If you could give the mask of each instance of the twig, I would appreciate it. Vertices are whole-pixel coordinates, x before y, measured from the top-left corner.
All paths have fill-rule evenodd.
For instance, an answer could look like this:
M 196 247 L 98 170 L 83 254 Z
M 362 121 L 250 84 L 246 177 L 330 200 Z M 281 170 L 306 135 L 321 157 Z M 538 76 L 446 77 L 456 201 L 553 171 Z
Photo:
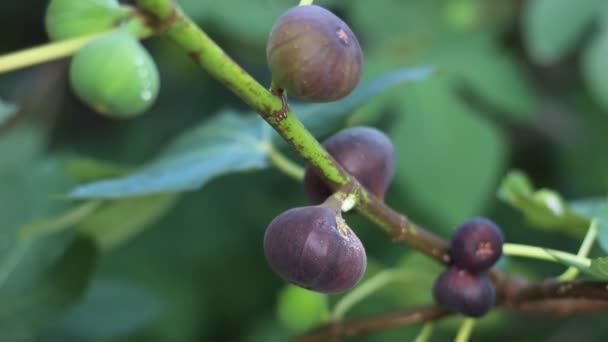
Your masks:
M 294 340 L 294 342 L 321 342 L 336 341 L 345 338 L 360 336 L 387 329 L 420 323 L 438 320 L 451 314 L 452 312 L 446 309 L 433 305 L 410 309 L 395 311 L 352 320 L 331 322 L 327 325 Z

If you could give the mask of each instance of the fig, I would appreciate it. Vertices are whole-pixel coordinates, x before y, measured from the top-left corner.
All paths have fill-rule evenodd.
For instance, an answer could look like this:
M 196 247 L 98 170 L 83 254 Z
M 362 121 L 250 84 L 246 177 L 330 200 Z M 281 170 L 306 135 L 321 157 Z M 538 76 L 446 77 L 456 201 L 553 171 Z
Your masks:
M 100 37 L 87 44 L 76 53 L 70 65 L 70 83 L 77 96 L 85 103 L 100 113 L 117 118 L 129 118 L 144 112 L 154 103 L 159 91 L 159 76 L 155 62 L 137 39 L 124 30 L 117 31 Z
M 464 222 L 454 233 L 451 240 L 450 248 L 451 254 L 455 264 L 472 272 L 478 272 L 486 270 L 493 266 L 502 254 L 502 246 L 504 241 L 504 237 L 502 231 L 495 223 L 488 219 L 480 217 L 475 217 Z
M 485 273 L 476 274 L 456 266 L 451 266 L 439 276 L 434 285 L 433 293 L 436 303 L 447 308 L 471 317 L 480 317 L 484 315 L 491 309 L 494 304 L 495 298 L 495 287 Z
M 327 206 L 321 205 L 292 208 L 282 213 L 272 221 L 265 232 L 264 241 L 264 250 L 266 258 L 271 268 L 283 279 L 288 282 L 304 288 L 324 293 L 335 293 L 344 291 L 354 286 L 362 277 L 366 269 L 367 260 L 364 247 L 359 239 L 336 210 Z
M 315 5 L 306 5 L 293 7 L 285 12 L 274 25 L 270 34 L 266 49 L 267 59 L 272 75 L 273 83 L 280 88 L 286 90 L 289 95 L 293 95 L 303 100 L 315 102 L 328 102 L 337 100 L 349 94 L 356 87 L 360 80 L 363 66 L 363 59 L 358 40 L 346 23 L 326 9 Z
M 360 182 L 366 189 L 377 197 L 382 199 L 393 177 L 395 166 L 395 152 L 391 141 L 384 133 L 377 129 L 370 127 L 360 126 L 342 130 L 325 140 L 322 144 L 333 158 L 350 174 Z M 305 172 L 304 183 L 305 192 L 313 204 L 321 203 L 333 192 L 311 168 L 307 167 Z
M 70 38 L 82 35 L 96 33 L 105 31 L 117 26 L 120 20 L 128 15 L 132 10 L 127 6 L 121 6 L 117 0 L 51 0 L 47 8 L 45 16 L 45 26 L 48 34 L 51 40 L 58 40 Z

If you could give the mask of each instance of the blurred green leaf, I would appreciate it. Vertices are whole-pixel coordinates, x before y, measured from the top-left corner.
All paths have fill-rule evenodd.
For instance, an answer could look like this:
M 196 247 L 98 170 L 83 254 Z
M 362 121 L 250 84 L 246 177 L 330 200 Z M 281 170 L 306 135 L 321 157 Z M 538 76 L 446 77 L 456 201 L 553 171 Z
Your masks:
M 53 263 L 34 281 L 23 282 L 18 286 L 7 284 L 0 280 L 0 301 L 2 305 L 0 309 L 0 341 L 13 341 L 30 340 L 34 338 L 39 330 L 46 326 L 66 309 L 77 302 L 84 293 L 88 283 L 89 278 L 93 272 L 97 254 L 93 243 L 85 239 L 75 239 L 59 259 Z M 26 272 L 22 268 L 18 272 Z
M 394 70 L 379 76 L 370 81 L 358 86 L 354 92 L 345 98 L 335 102 L 324 104 L 296 104 L 292 105 L 292 109 L 308 129 L 316 135 L 323 135 L 328 133 L 342 125 L 349 115 L 353 113 L 356 109 L 369 100 L 383 91 L 394 86 L 405 83 L 423 81 L 427 79 L 435 72 L 435 68 L 430 66 L 421 66 L 417 67 L 408 67 Z
M 312 328 L 329 319 L 329 307 L 327 295 L 305 289 L 288 283 L 278 294 L 277 316 L 286 327 L 296 331 L 304 331 Z
M 521 67 L 513 56 L 501 46 L 497 44 L 492 35 L 485 33 L 480 35 L 459 40 L 456 45 L 449 45 L 436 51 L 438 64 L 453 72 L 455 77 L 469 87 L 473 92 L 491 105 L 497 107 L 509 120 L 528 120 L 533 118 L 537 112 L 537 102 L 531 84 L 527 79 Z
M 71 158 L 64 163 L 68 174 L 75 179 L 82 182 L 88 182 L 106 178 L 110 178 L 124 176 L 134 169 L 133 168 L 105 161 L 103 161 L 91 158 Z
M 601 32 L 597 34 L 585 51 L 581 60 L 582 64 L 582 72 L 585 80 L 595 98 L 598 102 L 606 110 L 608 110 L 608 25 Z
M 78 206 L 72 208 L 58 216 L 53 218 L 37 220 L 21 226 L 17 231 L 17 236 L 20 238 L 29 238 L 58 232 L 67 229 L 81 221 L 96 210 L 100 206 L 101 202 L 99 201 L 87 201 Z
M 17 112 L 17 106 L 11 103 L 6 102 L 1 99 L 0 100 L 0 126 L 14 116 Z
M 588 199 L 583 199 L 572 201 L 569 203 L 573 211 L 590 219 L 597 218 L 598 226 L 598 242 L 604 251 L 608 252 L 608 199 L 604 198 L 590 198 Z
M 212 179 L 227 173 L 264 168 L 268 166 L 267 155 L 267 146 L 269 139 L 269 129 L 260 117 L 251 115 L 239 115 L 232 111 L 223 111 L 211 120 L 206 121 L 181 135 L 176 139 L 155 159 L 138 171 L 127 176 L 79 185 L 68 194 L 73 198 L 116 198 L 166 192 L 174 192 L 198 189 Z
M 188 0 L 180 0 L 179 3 L 188 14 L 192 16 L 205 27 L 212 25 L 217 26 L 223 33 L 228 35 L 234 39 L 239 39 L 250 44 L 264 44 L 269 34 L 273 24 L 284 11 L 293 6 L 297 5 L 297 2 L 285 0 L 254 0 L 246 1 L 234 0 L 212 1 Z M 243 20 L 244 13 L 251 18 L 255 18 L 255 20 Z
M 563 199 L 559 193 L 549 189 L 544 189 L 534 190 L 531 182 L 527 176 L 522 172 L 517 170 L 512 170 L 503 179 L 498 191 L 498 197 L 506 203 L 521 211 L 532 224 L 537 227 L 542 228 L 558 230 L 579 237 L 584 235 L 590 222 L 590 219 L 580 215 L 571 209 Z
M 53 327 L 53 333 L 82 338 L 91 338 L 105 340 L 135 332 L 152 323 L 162 313 L 162 304 L 156 294 L 150 291 L 123 280 L 113 279 L 98 279 L 92 283 L 83 300 L 69 311 L 66 316 Z
M 591 23 L 594 17 L 598 12 L 604 0 L 585 0 L 581 1 L 563 0 L 530 0 L 524 9 L 523 18 L 523 24 L 524 42 L 532 57 L 538 62 L 544 64 L 550 64 L 555 62 L 571 51 L 584 31 Z
M 105 249 L 113 248 L 125 242 L 139 233 L 163 216 L 173 205 L 179 197 L 178 193 L 171 193 L 128 198 L 110 201 L 80 222 L 76 228 L 81 233 L 90 236 L 97 244 L 100 248 Z
M 432 210 L 434 219 L 438 220 L 446 226 L 455 226 L 466 218 L 479 213 L 487 202 L 496 182 L 505 157 L 506 148 L 500 132 L 492 125 L 478 117 L 477 113 L 460 101 L 449 89 L 449 85 L 445 79 L 438 79 L 415 85 L 403 93 L 402 104 L 404 111 L 389 131 L 396 149 L 398 165 L 395 178 L 404 193 L 417 205 Z
M 591 273 L 597 277 L 602 278 L 600 279 L 608 280 L 608 257 L 603 257 L 601 258 L 596 258 L 591 260 L 591 265 L 589 271 Z

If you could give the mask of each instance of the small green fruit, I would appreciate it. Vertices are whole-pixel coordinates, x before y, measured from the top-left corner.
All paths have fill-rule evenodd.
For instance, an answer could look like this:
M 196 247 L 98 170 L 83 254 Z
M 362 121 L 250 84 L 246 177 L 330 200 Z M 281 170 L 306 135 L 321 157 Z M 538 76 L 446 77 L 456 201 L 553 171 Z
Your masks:
M 295 6 L 284 13 L 275 24 L 271 31 L 266 50 L 267 58 L 274 83 L 285 90 L 290 94 L 307 101 L 320 102 L 335 101 L 349 94 L 358 84 L 361 76 L 363 65 L 362 51 L 356 37 L 346 23 L 329 11 L 316 5 Z
M 48 34 L 51 40 L 60 40 L 87 34 L 101 32 L 108 30 L 116 26 L 119 20 L 127 15 L 131 10 L 129 7 L 121 6 L 117 0 L 51 0 L 47 8 L 45 19 L 45 26 Z
M 100 113 L 119 118 L 127 118 L 132 117 L 145 111 L 152 105 L 158 94 L 159 88 L 159 75 L 154 61 L 138 40 L 125 31 L 121 30 L 98 38 L 86 45 L 75 54 L 70 66 L 70 82 L 73 89 L 79 98 Z

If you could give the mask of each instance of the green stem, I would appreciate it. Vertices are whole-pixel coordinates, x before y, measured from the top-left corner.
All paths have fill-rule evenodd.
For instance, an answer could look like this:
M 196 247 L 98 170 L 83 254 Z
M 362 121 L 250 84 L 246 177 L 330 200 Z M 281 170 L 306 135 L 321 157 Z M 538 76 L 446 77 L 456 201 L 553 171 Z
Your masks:
M 107 32 L 91 34 L 57 42 L 54 42 L 31 48 L 0 56 L 0 73 L 11 71 L 30 66 L 69 56 L 76 52 L 83 46 L 92 40 L 100 36 L 107 34 L 112 31 Z
M 525 257 L 549 261 L 560 263 L 564 260 L 576 265 L 580 268 L 588 268 L 591 262 L 588 258 L 565 252 L 561 251 L 539 247 L 520 244 L 506 243 L 503 246 L 503 253 L 507 255 Z
M 432 334 L 434 325 L 433 326 L 433 322 L 426 322 L 423 326 L 423 328 L 414 341 L 415 342 L 427 342 Z
M 476 322 L 476 320 L 472 318 L 465 318 L 460 328 L 454 341 L 457 342 L 467 342 L 469 339 L 471 335 Z
M 341 320 L 348 311 L 355 305 L 384 286 L 402 277 L 399 271 L 391 270 L 386 270 L 378 273 L 359 285 L 344 296 L 341 299 L 335 306 L 331 315 L 333 320 Z
M 113 32 L 120 28 L 116 28 L 104 32 L 94 33 L 55 42 L 52 42 L 42 45 L 7 54 L 0 56 L 0 74 L 43 63 L 70 56 L 72 55 L 89 42 L 99 37 Z M 136 34 L 139 38 L 143 39 L 152 35 L 153 31 L 144 24 L 145 19 L 135 15 L 127 24 L 134 28 Z
M 280 151 L 273 147 L 274 146 L 268 145 L 268 155 L 269 159 L 274 166 L 283 173 L 299 182 L 303 182 L 305 172 L 303 168 L 289 159 L 284 156 Z
M 139 0 L 138 3 L 141 8 L 161 20 L 164 34 L 185 51 L 192 59 L 262 116 L 309 164 L 312 169 L 335 191 L 346 188 L 354 189 L 353 194 L 358 197 L 357 206 L 358 211 L 369 220 L 375 223 L 393 240 L 409 245 L 443 263 L 450 262 L 447 243 L 442 239 L 416 225 L 404 216 L 387 207 L 382 200 L 374 197 L 340 166 L 305 127 L 290 109 L 285 99 L 270 92 L 247 73 L 237 64 L 171 0 Z
M 582 243 L 577 254 L 578 257 L 587 257 L 597 237 L 598 231 L 598 219 L 593 219 Z M 561 281 L 573 280 L 579 275 L 580 269 L 571 265 L 563 274 L 558 277 Z
M 299 4 L 299 6 L 308 5 L 314 4 L 313 3 L 314 0 L 301 0 Z

